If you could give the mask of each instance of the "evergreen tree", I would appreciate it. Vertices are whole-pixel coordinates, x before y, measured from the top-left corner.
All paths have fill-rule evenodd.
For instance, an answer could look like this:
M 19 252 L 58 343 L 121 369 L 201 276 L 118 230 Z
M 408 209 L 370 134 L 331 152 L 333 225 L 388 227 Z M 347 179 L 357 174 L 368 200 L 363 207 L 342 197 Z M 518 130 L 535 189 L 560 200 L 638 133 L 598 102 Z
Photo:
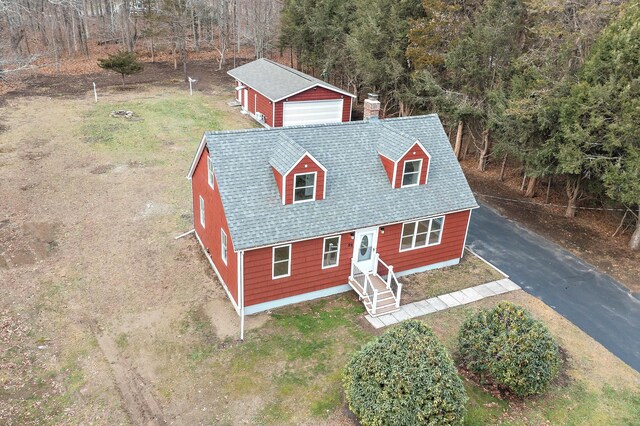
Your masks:
M 125 82 L 125 76 L 127 76 L 141 72 L 145 66 L 137 59 L 135 52 L 120 51 L 115 54 L 109 54 L 107 58 L 98 60 L 98 64 L 101 68 L 119 73 L 122 78 L 122 85 L 124 88 Z
M 577 173 L 592 173 L 600 178 L 607 194 L 612 200 L 639 209 L 640 203 L 640 1 L 634 0 L 624 8 L 619 18 L 609 25 L 595 45 L 580 74 L 579 80 L 563 100 L 560 119 L 563 145 L 557 160 Z M 640 249 L 640 216 L 638 216 L 638 224 L 629 245 L 634 249 Z

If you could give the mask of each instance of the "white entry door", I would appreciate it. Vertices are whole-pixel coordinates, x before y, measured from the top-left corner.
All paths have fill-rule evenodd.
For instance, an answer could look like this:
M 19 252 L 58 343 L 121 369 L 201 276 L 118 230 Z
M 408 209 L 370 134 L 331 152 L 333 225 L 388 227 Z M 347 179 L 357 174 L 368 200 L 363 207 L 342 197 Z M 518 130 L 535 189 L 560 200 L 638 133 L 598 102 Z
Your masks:
M 343 103 L 343 98 L 336 100 L 301 101 L 295 102 L 284 102 L 283 107 L 283 126 L 332 123 L 338 123 L 342 121 Z
M 377 243 L 378 227 L 370 228 L 359 230 L 355 232 L 353 252 L 353 261 L 362 272 L 367 273 L 371 272 L 373 268 L 373 261 Z
M 247 89 L 243 89 L 243 97 L 242 108 L 246 111 L 248 111 L 248 91 Z

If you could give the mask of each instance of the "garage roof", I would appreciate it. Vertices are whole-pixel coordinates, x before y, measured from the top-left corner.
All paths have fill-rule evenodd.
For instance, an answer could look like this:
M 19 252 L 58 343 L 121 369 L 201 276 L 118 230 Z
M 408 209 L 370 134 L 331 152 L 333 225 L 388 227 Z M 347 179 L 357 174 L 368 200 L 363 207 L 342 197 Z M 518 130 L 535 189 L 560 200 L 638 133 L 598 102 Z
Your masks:
M 355 96 L 339 88 L 296 70 L 270 60 L 262 58 L 233 69 L 227 72 L 231 77 L 254 89 L 272 101 L 276 102 L 293 95 L 317 86 L 323 87 L 351 97 Z
M 300 126 L 287 128 L 206 132 L 194 162 L 195 165 L 206 143 L 214 165 L 217 185 L 225 211 L 233 244 L 236 250 L 244 250 L 297 240 L 320 237 L 372 226 L 402 222 L 478 207 L 437 115 L 422 116 L 332 124 Z M 283 205 L 270 165 L 274 150 L 282 147 L 283 141 L 293 141 L 297 147 L 294 157 L 302 150 L 309 153 L 327 169 L 325 199 L 314 202 Z M 394 130 L 411 140 L 419 139 L 431 155 L 428 184 L 405 188 L 392 188 L 377 151 L 382 139 Z

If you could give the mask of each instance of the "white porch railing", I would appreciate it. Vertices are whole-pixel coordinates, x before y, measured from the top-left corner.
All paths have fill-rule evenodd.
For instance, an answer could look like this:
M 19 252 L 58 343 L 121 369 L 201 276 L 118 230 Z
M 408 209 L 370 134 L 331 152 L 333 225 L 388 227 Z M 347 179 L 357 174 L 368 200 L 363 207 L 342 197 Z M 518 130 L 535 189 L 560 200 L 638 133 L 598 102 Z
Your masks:
M 374 288 L 368 275 L 359 268 L 353 260 L 351 266 L 351 277 L 363 290 L 362 296 L 366 296 L 369 300 L 372 306 L 372 311 L 371 313 L 375 315 L 377 309 L 378 295 L 378 290 Z
M 374 255 L 373 272 L 380 276 L 385 283 L 387 288 L 391 291 L 395 299 L 396 307 L 400 307 L 400 301 L 402 289 L 402 283 L 399 282 L 393 271 L 393 266 L 388 264 L 381 260 L 379 254 L 375 253 Z

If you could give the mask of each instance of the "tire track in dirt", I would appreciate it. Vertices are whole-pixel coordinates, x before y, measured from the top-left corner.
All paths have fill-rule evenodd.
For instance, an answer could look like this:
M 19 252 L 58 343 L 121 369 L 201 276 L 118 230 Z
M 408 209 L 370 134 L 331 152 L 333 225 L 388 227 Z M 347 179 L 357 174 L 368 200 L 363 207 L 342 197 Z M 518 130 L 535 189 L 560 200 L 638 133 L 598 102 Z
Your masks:
M 110 366 L 125 409 L 129 415 L 132 423 L 137 425 L 156 426 L 166 425 L 160 406 L 154 398 L 143 379 L 132 366 L 121 357 L 113 338 L 105 334 L 96 334 L 97 341 L 102 352 Z

